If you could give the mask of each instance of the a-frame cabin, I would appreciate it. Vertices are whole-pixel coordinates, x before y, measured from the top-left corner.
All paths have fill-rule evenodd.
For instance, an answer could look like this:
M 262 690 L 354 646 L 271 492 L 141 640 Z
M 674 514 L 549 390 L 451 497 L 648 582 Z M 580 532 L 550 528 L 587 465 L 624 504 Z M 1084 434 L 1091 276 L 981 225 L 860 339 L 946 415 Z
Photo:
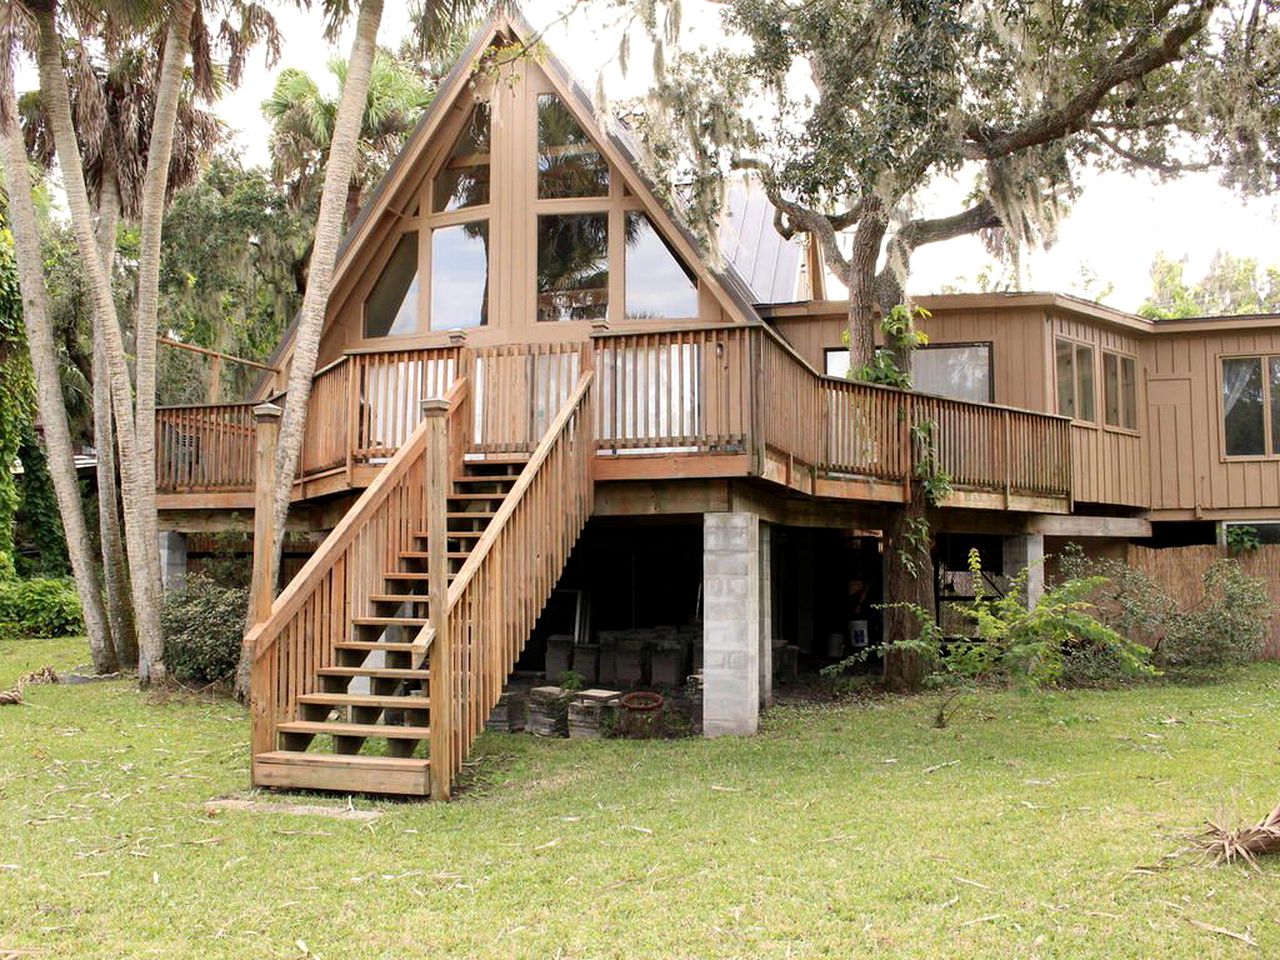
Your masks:
M 589 98 L 514 12 L 501 5 L 480 30 L 344 242 L 322 338 L 290 523 L 324 539 L 253 630 L 253 778 L 257 785 L 446 796 L 483 725 L 558 590 L 589 598 L 592 623 L 578 640 L 629 627 L 692 626 L 703 682 L 703 727 L 708 734 L 752 732 L 770 690 L 774 639 L 789 639 L 802 656 L 839 655 L 830 638 L 874 640 L 879 529 L 908 498 L 914 474 L 912 426 L 930 422 L 933 451 L 955 486 L 938 514 L 939 530 L 991 536 L 1007 570 L 1036 561 L 1046 535 L 1149 536 L 1139 493 L 1101 491 L 1095 517 L 1073 516 L 1079 452 L 1095 439 L 1037 401 L 993 404 L 1053 355 L 1042 338 L 1029 346 L 1020 372 L 988 377 L 982 395 L 901 392 L 822 373 L 823 349 L 839 348 L 839 304 L 756 307 L 751 285 L 730 265 L 714 269 L 645 179 L 625 129 L 599 121 Z M 254 502 L 253 403 L 159 410 L 157 459 L 162 527 L 175 535 L 241 525 Z M 1011 329 L 1042 329 L 1049 314 L 1028 311 Z M 257 400 L 279 399 L 284 373 L 263 384 Z M 292 348 L 291 332 L 272 362 L 286 371 Z M 1117 443 L 1145 443 L 1137 429 L 1114 432 Z M 809 339 L 835 323 L 834 343 Z

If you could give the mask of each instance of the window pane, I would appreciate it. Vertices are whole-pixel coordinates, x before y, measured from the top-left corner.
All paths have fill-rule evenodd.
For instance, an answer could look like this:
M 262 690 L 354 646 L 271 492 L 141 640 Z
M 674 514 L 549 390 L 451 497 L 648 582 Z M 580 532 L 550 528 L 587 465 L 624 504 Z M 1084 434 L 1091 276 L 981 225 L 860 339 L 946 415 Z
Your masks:
M 378 337 L 416 332 L 418 316 L 418 238 L 416 232 L 409 232 L 401 237 L 365 303 L 364 320 L 366 337 Z
M 824 351 L 825 373 L 829 376 L 843 378 L 848 378 L 850 370 L 850 351 L 846 349 L 828 349 Z
M 432 205 L 433 213 L 486 204 L 490 195 L 490 113 L 488 104 L 481 103 L 474 108 L 443 167 L 435 178 L 432 193 Z
M 1270 392 L 1272 440 L 1270 453 L 1274 455 L 1280 454 L 1280 357 L 1272 357 L 1269 362 L 1270 366 Z
M 608 297 L 608 214 L 590 214 L 539 216 L 537 225 L 538 289 L 537 319 L 543 321 L 604 319 L 607 315 Z
M 1058 395 L 1058 411 L 1060 415 L 1074 418 L 1076 414 L 1074 373 L 1073 366 L 1073 346 L 1070 342 L 1058 340 L 1055 346 L 1056 372 Z
M 609 187 L 608 165 L 562 100 L 556 94 L 543 94 L 538 97 L 538 197 L 542 199 L 572 197 L 591 197 L 607 195 Z
M 430 328 L 438 330 L 480 326 L 487 324 L 488 292 L 488 221 L 483 220 L 434 230 L 432 236 Z
M 1121 421 L 1121 407 L 1120 392 L 1119 359 L 1117 355 L 1105 352 L 1103 356 L 1104 376 L 1104 417 L 1106 425 L 1119 426 Z
M 1226 454 L 1230 456 L 1264 455 L 1262 359 L 1258 357 L 1223 359 L 1223 402 Z
M 668 318 L 695 318 L 698 313 L 696 281 L 691 273 L 658 232 L 647 215 L 638 211 L 625 214 L 625 316 L 629 319 Z
M 1122 357 L 1120 361 L 1121 424 L 1126 429 L 1137 430 L 1136 371 L 1136 364 L 1134 358 Z
M 990 347 L 986 344 L 958 346 L 930 346 L 914 351 L 911 360 L 912 387 L 920 391 L 960 400 L 986 403 L 991 401 Z
M 1078 418 L 1085 421 L 1092 421 L 1096 420 L 1095 409 L 1095 397 L 1093 355 L 1092 348 L 1084 346 L 1076 346 L 1076 353 L 1077 393 L 1078 405 Z

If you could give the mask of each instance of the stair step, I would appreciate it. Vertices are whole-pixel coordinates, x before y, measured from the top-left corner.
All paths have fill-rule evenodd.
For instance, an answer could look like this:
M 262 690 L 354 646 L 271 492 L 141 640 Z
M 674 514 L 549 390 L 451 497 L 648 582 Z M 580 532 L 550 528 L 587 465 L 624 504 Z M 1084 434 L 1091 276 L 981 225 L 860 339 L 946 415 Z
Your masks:
M 428 551 L 416 550 L 409 550 L 399 552 L 399 557 L 403 559 L 428 559 L 429 555 Z M 466 559 L 469 555 L 470 551 L 449 551 L 445 553 L 447 559 Z
M 411 617 L 377 616 L 353 618 L 351 622 L 356 626 L 379 626 L 383 627 L 398 626 L 418 627 L 425 626 L 428 622 L 427 618 Z
M 361 792 L 424 796 L 429 793 L 429 761 L 424 759 L 375 756 L 330 754 L 277 750 L 256 755 L 253 759 L 253 780 L 257 786 L 327 790 L 349 793 Z
M 429 671 L 425 669 L 380 667 L 354 667 L 333 666 L 320 668 L 317 672 L 321 676 L 344 677 L 366 677 L 382 679 L 421 680 L 429 680 Z
M 498 464 L 527 464 L 531 454 L 523 453 L 494 453 L 492 454 L 485 454 L 483 459 L 471 459 L 463 461 L 465 469 Z
M 467 493 L 450 493 L 447 499 L 452 500 L 471 500 L 475 501 L 488 500 L 500 501 L 506 498 L 507 492 L 499 493 L 469 492 Z
M 351 737 L 424 740 L 429 737 L 430 731 L 428 726 L 406 726 L 400 725 L 305 721 L 291 721 L 280 724 L 278 728 L 281 733 L 316 735 L 328 735 L 338 737 Z
M 383 709 L 424 710 L 429 709 L 429 698 L 421 696 L 409 696 L 332 693 L 310 693 L 297 696 L 297 703 L 312 705 L 367 707 Z
M 430 600 L 426 594 L 376 594 L 369 597 L 370 602 L 385 603 L 426 603 Z
M 483 531 L 456 531 L 450 530 L 446 532 L 446 539 L 477 539 L 483 535 Z M 430 535 L 429 531 L 424 530 L 414 533 L 415 538 L 429 541 Z
M 349 650 L 368 653 L 377 651 L 412 652 L 412 644 L 406 642 L 373 641 L 340 641 L 333 644 L 335 650 Z
M 479 474 L 453 477 L 453 484 L 489 483 L 513 482 L 520 476 L 520 472 L 509 472 L 505 473 Z

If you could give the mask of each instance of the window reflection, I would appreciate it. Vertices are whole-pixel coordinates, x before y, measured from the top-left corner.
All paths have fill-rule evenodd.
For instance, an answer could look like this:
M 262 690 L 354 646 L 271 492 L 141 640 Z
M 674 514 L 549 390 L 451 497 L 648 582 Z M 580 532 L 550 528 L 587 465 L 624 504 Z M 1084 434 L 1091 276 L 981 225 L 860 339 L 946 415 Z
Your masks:
M 434 213 L 487 204 L 490 197 L 490 111 L 488 103 L 480 103 L 473 109 L 448 158 L 435 178 L 432 193 L 432 207 Z
M 607 315 L 608 299 L 608 218 L 606 213 L 539 216 L 537 224 L 537 320 L 544 321 L 604 319 Z
M 911 377 L 913 389 L 958 400 L 985 403 L 991 402 L 992 396 L 990 349 L 988 343 L 957 346 L 933 345 L 914 351 L 911 357 Z
M 475 327 L 488 324 L 488 222 L 483 220 L 454 226 L 435 229 L 432 234 L 431 263 L 431 327 L 436 330 Z
M 694 277 L 656 229 L 648 216 L 640 212 L 628 212 L 625 216 L 625 316 L 629 319 L 664 318 L 692 318 L 697 316 L 697 289 Z
M 418 252 L 418 239 L 416 231 L 401 236 L 365 303 L 364 316 L 365 336 L 369 338 L 411 333 L 417 330 L 419 281 L 417 272 Z
M 1223 359 L 1223 406 L 1226 455 L 1231 456 L 1259 456 L 1265 454 L 1262 358 L 1257 357 Z
M 538 199 L 607 196 L 609 187 L 609 166 L 563 101 L 556 94 L 541 94 L 538 98 Z

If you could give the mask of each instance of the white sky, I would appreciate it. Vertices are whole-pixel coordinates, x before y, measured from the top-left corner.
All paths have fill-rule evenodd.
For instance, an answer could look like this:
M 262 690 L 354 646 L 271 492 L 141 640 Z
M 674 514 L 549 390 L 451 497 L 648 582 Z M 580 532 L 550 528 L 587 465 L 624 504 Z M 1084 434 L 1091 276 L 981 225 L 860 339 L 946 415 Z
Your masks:
M 1217 185 L 1212 175 L 1191 175 L 1163 186 L 1148 179 L 1108 174 L 1085 178 L 1083 195 L 1061 227 L 1058 242 L 1050 251 L 1031 253 L 1025 262 L 1022 288 L 1081 292 L 1081 272 L 1096 274 L 1095 289 L 1114 287 L 1104 301 L 1121 309 L 1136 309 L 1149 291 L 1149 266 L 1157 252 L 1188 260 L 1188 276 L 1199 278 L 1217 249 L 1256 258 L 1264 264 L 1280 261 L 1280 207 L 1272 200 L 1243 201 Z M 281 58 L 269 71 L 258 56 L 251 59 L 243 84 L 216 107 L 246 163 L 267 164 L 268 128 L 258 107 L 273 87 L 275 75 L 284 67 L 299 67 L 326 81 L 325 63 L 334 55 L 348 55 L 351 30 L 332 47 L 324 42 L 320 17 L 281 4 L 276 9 L 285 39 Z M 596 75 L 604 68 L 606 94 L 613 100 L 641 94 L 650 80 L 648 45 L 633 36 L 630 73 L 624 78 L 612 62 L 618 48 L 617 11 L 608 5 L 588 3 L 566 21 L 547 30 L 546 41 L 589 89 L 594 89 Z M 978 275 L 991 263 L 977 238 L 966 238 L 922 249 L 915 255 L 910 288 L 918 295 L 948 286 L 976 290 Z M 719 43 L 718 9 L 706 0 L 685 0 L 681 44 Z M 387 0 L 378 42 L 394 49 L 407 31 L 406 3 Z M 547 27 L 572 0 L 527 0 L 523 12 L 537 28 Z M 29 68 L 19 71 L 19 89 L 35 85 L 34 71 Z

